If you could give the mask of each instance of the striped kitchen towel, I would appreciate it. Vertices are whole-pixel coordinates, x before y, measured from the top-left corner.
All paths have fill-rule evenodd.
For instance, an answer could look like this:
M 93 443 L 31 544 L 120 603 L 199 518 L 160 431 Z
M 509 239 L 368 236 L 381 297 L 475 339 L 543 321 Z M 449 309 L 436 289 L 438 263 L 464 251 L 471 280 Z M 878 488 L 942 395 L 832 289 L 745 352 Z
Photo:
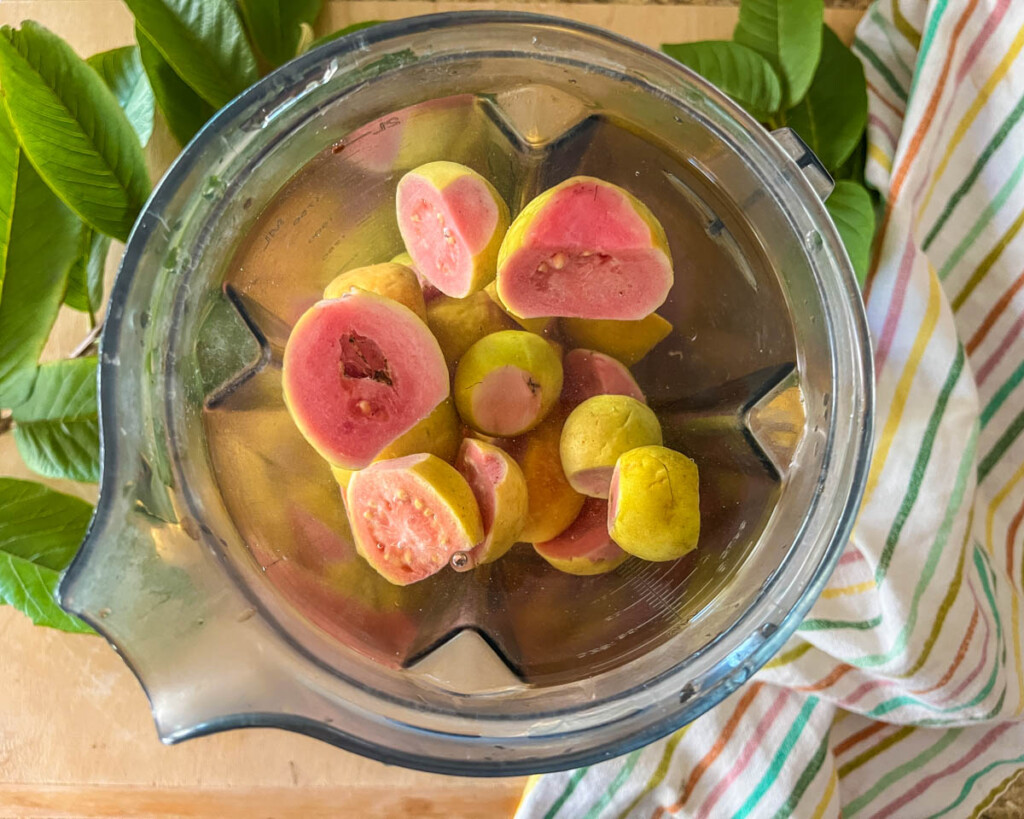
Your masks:
M 827 588 L 798 632 L 756 678 L 702 718 L 653 745 L 598 766 L 535 778 L 520 804 L 519 817 L 842 817 L 963 817 L 979 815 L 1024 766 L 1024 293 L 1024 0 L 879 0 L 860 24 L 854 48 L 866 67 L 870 101 L 868 177 L 886 201 L 877 261 L 864 288 L 877 368 L 878 399 L 874 458 L 859 519 L 850 542 Z

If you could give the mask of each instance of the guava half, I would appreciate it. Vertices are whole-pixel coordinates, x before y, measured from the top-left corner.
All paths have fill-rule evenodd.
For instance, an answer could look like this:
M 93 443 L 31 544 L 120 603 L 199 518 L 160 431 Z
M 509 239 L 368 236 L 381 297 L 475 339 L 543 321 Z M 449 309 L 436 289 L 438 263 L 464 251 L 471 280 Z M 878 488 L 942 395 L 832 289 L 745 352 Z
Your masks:
M 291 331 L 283 356 L 282 381 L 285 402 L 298 429 L 308 441 L 331 465 L 358 470 L 368 465 L 382 449 L 424 419 L 449 395 L 448 369 L 439 346 L 425 323 L 404 305 L 364 290 L 352 289 L 336 299 L 317 302 L 301 316 Z
M 492 282 L 483 289 L 498 307 L 512 322 L 526 330 L 538 334 L 544 334 L 552 330 L 557 324 L 558 319 L 549 317 L 529 318 L 524 318 L 516 315 L 503 304 L 498 294 L 496 282 Z
M 389 262 L 352 269 L 339 275 L 328 284 L 324 291 L 323 299 L 337 298 L 352 288 L 356 287 L 389 298 L 406 306 L 422 319 L 426 321 L 426 311 L 424 298 L 419 281 L 412 269 L 401 264 Z
M 399 230 L 418 273 L 446 295 L 462 298 L 479 290 L 494 278 L 499 247 L 509 224 L 509 209 L 492 184 L 472 169 L 452 162 L 436 161 L 413 169 L 403 176 L 397 187 L 396 205 Z
M 497 291 L 502 303 L 514 314 L 526 318 L 551 316 L 625 320 L 641 319 L 659 307 L 669 295 L 674 274 L 665 230 L 646 206 L 626 190 L 598 179 L 580 176 L 569 179 L 534 198 L 515 219 L 502 242 L 497 265 Z
M 699 483 L 698 469 L 693 460 L 680 453 L 662 446 L 646 446 L 631 450 L 618 457 L 609 491 L 608 528 L 613 539 L 627 552 L 647 561 L 666 561 L 679 559 L 697 547 L 700 530 Z
M 607 498 L 614 468 L 620 456 L 634 448 L 662 444 L 662 433 L 659 421 L 652 410 L 634 398 L 622 395 L 597 395 L 579 404 L 569 415 L 564 424 L 560 439 L 560 456 L 566 478 L 575 490 L 592 497 Z
M 429 577 L 444 568 L 457 552 L 469 553 L 484 538 L 483 525 L 475 497 L 466 480 L 451 466 L 433 455 L 419 454 L 396 459 L 379 461 L 353 475 L 346 494 L 346 503 L 357 551 L 384 578 L 397 585 L 407 585 Z
M 607 355 L 591 350 L 579 348 L 570 351 L 563 357 L 563 369 L 564 375 L 562 397 L 563 405 L 570 410 L 584 401 L 598 395 L 622 395 L 627 396 L 646 404 L 646 399 L 641 389 L 627 368 L 617 360 Z
M 535 551 L 546 561 L 558 570 L 575 575 L 595 575 L 612 571 L 630 556 L 616 544 L 609 534 L 607 525 L 608 503 L 604 499 L 587 498 L 579 514 L 569 527 L 555 538 L 544 542 L 533 544 Z
M 449 365 L 454 367 L 464 354 L 475 342 L 490 334 L 516 326 L 492 300 L 481 291 L 460 299 L 449 297 L 439 293 L 427 306 L 427 323 L 436 338 Z
M 629 367 L 637 363 L 672 332 L 673 325 L 657 313 L 653 313 L 637 321 L 622 321 L 566 318 L 561 321 L 562 329 L 574 345 L 594 350 L 611 356 Z
M 564 417 L 558 412 L 552 412 L 538 427 L 508 443 L 508 450 L 518 463 L 526 480 L 528 496 L 528 510 L 524 526 L 519 536 L 522 541 L 534 543 L 550 540 L 566 529 L 575 519 L 583 505 L 585 496 L 575 491 L 566 479 L 559 456 L 559 443 Z
M 468 425 L 484 434 L 502 437 L 516 436 L 536 426 L 548 413 L 558 400 L 562 387 L 563 375 L 559 352 L 547 340 L 535 334 L 519 330 L 507 330 L 488 335 L 473 344 L 460 359 L 454 378 L 454 397 L 459 414 Z
M 503 556 L 517 541 L 526 519 L 528 508 L 528 500 L 526 480 L 519 466 L 512 457 L 495 445 L 474 438 L 467 438 L 462 441 L 455 467 L 465 477 L 476 498 L 481 514 L 485 537 L 470 553 L 466 568 L 491 562 Z
M 416 269 L 414 261 L 408 252 L 404 251 L 391 258 L 390 262 L 394 264 L 399 264 L 409 268 L 416 276 L 420 284 L 424 301 L 428 304 L 435 299 L 443 295 L 441 292 L 428 281 L 424 279 Z

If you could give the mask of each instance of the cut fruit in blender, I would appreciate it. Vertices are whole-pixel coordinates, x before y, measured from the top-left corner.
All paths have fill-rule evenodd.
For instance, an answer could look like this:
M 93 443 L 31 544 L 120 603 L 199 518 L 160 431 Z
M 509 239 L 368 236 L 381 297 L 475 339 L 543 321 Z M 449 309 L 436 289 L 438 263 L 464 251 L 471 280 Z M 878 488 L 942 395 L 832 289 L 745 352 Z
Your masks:
M 583 402 L 570 413 L 564 424 L 560 439 L 560 455 L 564 472 L 573 489 L 591 497 L 607 498 L 614 468 L 620 456 L 635 448 L 662 444 L 662 431 L 657 417 L 646 405 L 629 396 L 619 395 L 598 395 Z
M 647 207 L 623 188 L 591 177 L 574 177 L 548 190 L 532 200 L 514 220 L 503 240 L 498 258 L 497 291 L 502 303 L 514 314 L 526 318 L 561 316 L 595 319 L 640 320 L 665 302 L 673 281 L 673 269 L 665 230 Z
M 428 416 L 449 394 L 448 369 L 439 346 L 424 322 L 404 304 L 355 288 L 336 299 L 317 302 L 302 315 L 291 331 L 283 357 L 282 380 L 285 402 L 299 431 L 330 465 L 359 470 L 372 462 L 382 449 Z
M 608 529 L 613 539 L 627 552 L 647 561 L 666 561 L 679 559 L 697 547 L 700 530 L 698 467 L 689 457 L 661 446 L 646 446 L 631 450 L 620 456 L 615 466 L 609 494 Z
M 418 279 L 412 269 L 397 263 L 383 263 L 353 269 L 338 275 L 326 287 L 323 294 L 324 300 L 337 298 L 354 287 L 386 297 L 405 305 L 424 321 L 427 316 L 423 293 Z
M 540 423 L 556 403 L 562 390 L 563 375 L 560 356 L 549 342 L 540 336 L 522 330 L 507 330 L 488 335 L 473 344 L 462 357 L 455 372 L 454 395 L 457 409 L 463 420 L 475 430 L 492 436 L 511 437 L 524 433 Z
M 338 276 L 294 327 L 285 350 L 283 378 L 286 404 L 302 434 L 326 458 L 340 487 L 360 553 L 390 582 L 404 585 L 425 578 L 449 564 L 462 571 L 499 559 L 519 540 L 531 543 L 552 566 L 571 574 L 600 574 L 616 568 L 629 553 L 650 560 L 672 560 L 694 547 L 699 529 L 695 465 L 688 458 L 663 448 L 660 424 L 629 369 L 672 331 L 671 324 L 653 312 L 665 299 L 674 279 L 667 240 L 658 220 L 638 199 L 615 185 L 588 177 L 572 178 L 532 200 L 510 226 L 508 209 L 490 182 L 466 166 L 442 161 L 425 164 L 402 176 L 395 196 L 398 225 L 407 249 L 389 262 L 352 269 Z M 561 343 L 567 338 L 577 346 L 566 354 Z
M 527 483 L 529 505 L 524 526 L 520 534 L 521 541 L 535 543 L 549 540 L 560 534 L 575 520 L 585 500 L 585 496 L 575 491 L 566 479 L 559 456 L 559 442 L 564 418 L 554 411 L 534 430 L 510 442 L 509 451 L 520 465 Z
M 573 409 L 587 399 L 600 395 L 624 395 L 646 404 L 646 399 L 641 389 L 627 368 L 617 360 L 607 355 L 591 350 L 577 348 L 566 354 L 563 359 L 563 382 L 562 403 L 568 409 Z
M 471 551 L 484 537 L 483 525 L 475 497 L 464 477 L 451 466 L 433 455 L 419 454 L 391 460 L 379 461 L 355 474 L 350 481 L 346 496 L 347 507 L 357 550 L 377 572 L 392 583 L 406 585 L 425 579 L 444 568 L 456 553 Z
M 453 162 L 437 161 L 418 167 L 404 175 L 398 185 L 396 200 L 398 226 L 404 242 L 419 274 L 447 296 L 462 298 L 481 289 L 494 278 L 499 247 L 509 225 L 509 208 L 491 183 L 471 169 Z
M 455 366 L 464 353 L 477 341 L 492 333 L 514 328 L 514 324 L 494 302 L 481 291 L 462 299 L 456 299 L 439 294 L 427 307 L 427 323 L 437 339 L 449 365 Z
M 608 513 L 608 501 L 596 498 L 587 498 L 578 516 L 566 530 L 556 537 L 545 542 L 533 544 L 535 551 L 552 566 L 565 573 L 576 575 L 595 575 L 609 572 L 623 563 L 630 556 L 616 544 L 609 534 L 607 525 Z
M 470 553 L 466 568 L 491 562 L 503 556 L 517 541 L 526 519 L 528 501 L 526 480 L 518 464 L 503 450 L 489 443 L 468 437 L 462 443 L 455 466 L 466 479 L 476 498 L 481 515 L 485 537 Z
M 652 313 L 642 319 L 634 321 L 624 321 L 566 318 L 561 321 L 563 331 L 574 345 L 594 350 L 611 356 L 628 367 L 634 365 L 646 356 L 654 347 L 671 334 L 673 325 L 657 313 Z
M 373 461 L 392 459 L 422 453 L 432 454 L 447 462 L 451 463 L 457 455 L 462 438 L 461 433 L 461 423 L 455 410 L 454 403 L 450 397 L 443 401 L 425 418 L 404 434 L 383 448 Z M 331 466 L 332 474 L 341 488 L 346 489 L 354 473 L 358 471 Z

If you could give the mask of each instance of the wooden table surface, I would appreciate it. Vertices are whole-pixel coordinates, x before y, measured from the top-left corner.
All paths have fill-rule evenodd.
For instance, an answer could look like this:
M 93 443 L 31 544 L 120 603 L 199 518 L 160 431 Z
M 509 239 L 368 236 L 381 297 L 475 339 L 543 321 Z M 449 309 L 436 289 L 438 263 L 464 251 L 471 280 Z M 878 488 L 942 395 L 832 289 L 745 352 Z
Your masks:
M 382 765 L 298 735 L 263 729 L 236 731 L 165 748 L 157 739 L 144 694 L 118 656 L 100 638 L 68 635 L 30 625 L 25 617 L 7 607 L 0 607 L 0 817 L 264 817 L 308 819 L 383 816 L 502 818 L 513 813 L 524 779 L 469 779 L 425 774 Z M 603 26 L 652 46 L 663 42 L 729 37 L 736 18 L 736 8 L 717 0 L 698 5 L 634 2 L 553 4 L 540 2 L 496 3 L 411 0 L 357 0 L 328 3 L 320 25 L 327 30 L 365 19 L 387 19 L 461 8 L 517 8 L 552 13 Z M 66 37 L 83 56 L 132 41 L 132 20 L 120 0 L 3 0 L 0 4 L 0 25 L 35 19 Z M 58 356 L 72 349 L 88 330 L 84 316 L 65 310 L 46 355 Z M 833 0 L 826 19 L 848 40 L 867 0 Z M 0 475 L 33 478 L 20 462 L 11 435 L 0 436 Z M 50 480 L 53 487 L 94 501 L 94 487 Z M 168 142 L 157 137 L 154 150 L 167 152 Z

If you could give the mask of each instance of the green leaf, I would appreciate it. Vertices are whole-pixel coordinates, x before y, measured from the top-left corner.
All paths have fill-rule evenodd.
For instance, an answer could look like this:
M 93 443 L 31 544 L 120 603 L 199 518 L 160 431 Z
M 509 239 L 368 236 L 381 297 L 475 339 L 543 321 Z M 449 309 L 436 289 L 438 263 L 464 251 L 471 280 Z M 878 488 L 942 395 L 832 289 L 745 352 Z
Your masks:
M 99 53 L 88 58 L 87 62 L 100 74 L 106 84 L 114 93 L 121 107 L 144 147 L 148 142 L 153 130 L 154 102 L 153 93 L 145 73 L 137 46 L 126 46 Z
M 124 0 L 135 16 L 137 26 L 142 29 L 174 71 L 205 100 L 216 108 L 224 105 L 258 79 L 255 57 L 246 38 L 242 23 L 231 0 Z
M 257 48 L 267 62 L 276 67 L 288 61 L 296 55 L 300 40 L 302 24 L 313 25 L 322 8 L 322 0 L 238 0 L 246 26 Z
M 861 62 L 830 28 L 826 26 L 823 30 L 821 60 L 813 81 L 804 99 L 785 113 L 785 122 L 800 134 L 824 165 L 831 171 L 837 170 L 852 153 L 865 129 L 867 120 L 867 97 L 865 76 Z
M 759 120 L 765 120 L 778 111 L 782 102 L 781 84 L 775 71 L 766 59 L 751 49 L 733 42 L 719 41 L 704 41 L 691 43 L 664 44 L 661 49 L 668 55 L 692 69 L 718 87 Z
M 76 553 L 85 535 L 92 513 L 92 507 L 80 499 L 51 490 L 37 483 L 0 477 L 0 600 L 23 612 L 36 624 L 71 632 L 90 633 L 91 629 L 83 622 L 63 611 L 56 603 L 55 594 L 60 575 Z
M 137 25 L 135 31 L 143 64 L 159 108 L 172 134 L 181 145 L 186 145 L 216 111 L 204 100 L 178 75 L 157 49 L 150 38 Z
M 342 37 L 372 27 L 384 21 L 374 20 L 355 23 L 317 39 L 312 42 L 307 50 L 310 50 Z
M 859 283 L 863 286 L 869 266 L 871 247 L 875 229 L 875 214 L 870 194 L 863 185 L 851 180 L 838 180 L 835 188 L 825 203 L 828 211 L 842 239 L 854 268 Z
M 15 423 L 14 436 L 21 457 L 29 468 L 46 477 L 91 482 L 98 482 L 100 471 L 98 404 L 97 395 L 97 358 L 91 357 L 46 363 L 40 366 L 33 390 L 28 400 L 12 409 L 12 416 Z
M 23 153 L 18 164 L 15 198 L 0 301 L 0 407 L 10 408 L 24 402 L 31 390 L 38 358 L 44 347 L 63 300 L 68 275 L 80 251 L 81 222 L 53 193 L 37 174 Z
M 42 178 L 82 219 L 99 230 L 122 240 L 126 239 L 136 217 L 149 194 L 150 186 L 141 146 L 115 96 L 95 71 L 79 58 L 66 42 L 40 25 L 27 20 L 21 29 L 0 28 L 0 79 L 7 109 L 22 148 Z
M 856 146 L 847 159 L 835 171 L 833 175 L 835 179 L 848 179 L 863 183 L 867 154 L 867 139 L 866 132 L 861 135 Z
M 824 5 L 823 0 L 741 0 L 738 22 L 734 32 L 734 41 L 756 51 L 766 58 L 777 71 L 782 81 L 783 103 L 789 108 L 801 99 L 809 87 L 819 59 Z
M 103 302 L 105 264 L 111 241 L 109 237 L 103 235 L 84 225 L 80 237 L 80 252 L 71 268 L 64 298 L 64 303 L 73 309 L 88 313 L 94 318 Z
M 0 293 L 2 293 L 13 215 L 20 155 L 20 149 L 5 107 L 0 103 Z

